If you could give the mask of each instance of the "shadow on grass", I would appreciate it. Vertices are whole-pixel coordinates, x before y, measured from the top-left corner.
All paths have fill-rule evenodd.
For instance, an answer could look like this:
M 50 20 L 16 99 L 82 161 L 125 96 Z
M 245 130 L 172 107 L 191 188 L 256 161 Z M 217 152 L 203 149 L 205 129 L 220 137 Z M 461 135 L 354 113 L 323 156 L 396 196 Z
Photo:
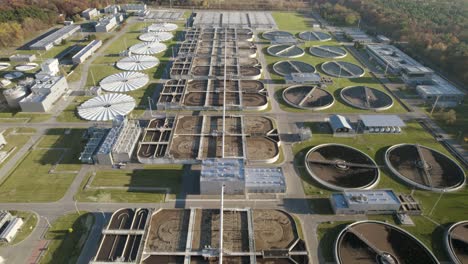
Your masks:
M 335 241 L 338 235 L 350 222 L 347 223 L 342 223 L 334 226 L 323 228 L 324 229 L 319 231 L 324 233 L 322 237 L 319 242 L 319 252 L 325 260 L 327 262 L 335 262 L 333 250 Z
M 66 230 L 49 231 L 49 234 L 53 234 L 53 240 L 61 240 L 60 245 L 52 252 L 50 252 L 52 255 L 50 259 L 49 264 L 76 263 L 86 240 L 87 239 L 82 239 L 82 235 L 87 237 L 92 226 L 86 227 L 87 217 L 93 217 L 91 213 L 87 213 L 79 216 L 76 220 L 71 227 L 73 231 L 70 233 Z
M 58 162 L 61 164 L 81 164 L 78 158 L 83 147 L 85 143 L 85 141 L 82 136 L 86 130 L 76 128 L 72 129 L 58 128 L 54 128 L 52 129 L 48 129 L 45 135 L 45 139 L 48 136 L 59 136 L 56 140 L 52 142 L 48 145 L 41 145 L 40 147 L 48 148 L 48 151 L 40 158 L 40 163 L 44 165 L 47 164 L 54 165 Z M 58 151 L 63 149 L 67 149 L 59 156 L 59 160 L 55 160 Z M 39 141 L 39 146 L 41 143 Z

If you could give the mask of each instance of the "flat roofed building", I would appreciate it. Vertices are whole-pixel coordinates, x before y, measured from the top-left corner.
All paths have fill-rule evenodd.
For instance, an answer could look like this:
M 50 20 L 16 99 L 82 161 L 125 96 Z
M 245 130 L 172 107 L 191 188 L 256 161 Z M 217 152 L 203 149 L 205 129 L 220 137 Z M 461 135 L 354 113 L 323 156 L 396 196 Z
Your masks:
M 98 10 L 95 8 L 89 8 L 87 9 L 83 11 L 82 10 L 81 16 L 87 19 L 88 20 L 94 19 L 93 18 L 98 16 L 99 14 Z
M 246 167 L 245 170 L 245 177 L 246 191 L 249 193 L 284 193 L 286 190 L 285 178 L 282 170 L 280 167 L 268 168 L 254 168 Z
M 341 193 L 333 193 L 330 198 L 331 206 L 335 214 L 392 214 L 398 212 L 401 206 L 401 203 L 396 194 L 391 190 L 364 190 L 360 191 L 345 191 Z
M 225 184 L 225 194 L 245 194 L 245 182 L 244 161 L 241 159 L 207 159 L 202 161 L 202 165 L 200 179 L 200 193 L 208 195 L 219 195 L 221 188 Z
M 36 60 L 36 55 L 32 54 L 15 54 L 9 57 L 9 59 L 10 61 L 15 62 L 32 62 Z
M 290 74 L 289 74 L 284 77 L 287 84 L 313 84 L 317 85 L 321 83 L 321 77 L 319 73 L 292 73 Z
M 47 50 L 51 49 L 55 45 L 59 45 L 62 41 L 62 40 L 66 39 L 82 28 L 80 27 L 82 26 L 73 24 L 74 25 L 71 25 L 65 26 L 52 33 L 30 45 L 29 48 L 33 50 Z
M 415 83 L 419 82 L 430 81 L 434 72 L 429 68 L 425 67 L 402 51 L 396 47 L 392 45 L 384 44 L 370 44 L 366 46 L 367 53 L 375 60 L 384 68 L 386 72 L 390 72 L 396 74 L 401 74 L 403 80 L 407 83 Z
M 10 222 L 13 218 L 13 217 L 10 212 L 2 210 L 1 212 L 0 210 L 0 228 L 2 228 L 6 223 Z
M 383 35 L 379 35 L 376 37 L 379 42 L 382 43 L 387 44 L 391 42 L 391 40 L 387 37 Z
M 97 49 L 102 46 L 102 41 L 100 40 L 93 40 L 72 57 L 72 59 L 73 63 L 78 64 L 83 62 L 89 57 L 93 54 L 94 54 Z
M 109 5 L 107 6 L 103 9 L 104 13 L 109 14 L 115 14 L 119 12 L 120 10 L 120 6 L 118 5 Z
M 420 85 L 416 86 L 416 90 L 419 95 L 424 99 L 433 104 L 437 99 L 437 106 L 442 107 L 454 107 L 461 103 L 466 95 L 449 82 L 438 75 L 434 75 L 432 79 L 433 83 L 428 85 Z
M 14 219 L 9 222 L 7 226 L 0 235 L 0 241 L 3 241 L 9 243 L 14 239 L 20 229 L 23 225 L 23 221 L 21 218 L 17 217 L 14 218 Z
M 120 5 L 122 11 L 129 12 L 146 10 L 147 9 L 147 5 L 145 4 L 124 4 Z
M 373 38 L 360 29 L 358 28 L 346 28 L 344 31 L 345 36 L 355 42 L 364 43 L 370 43 L 374 42 Z
M 22 111 L 27 112 L 48 112 L 52 106 L 59 98 L 63 96 L 68 88 L 68 84 L 64 76 L 44 76 L 43 78 L 37 79 L 35 84 L 31 88 L 31 94 L 24 98 L 19 102 Z
M 348 133 L 353 131 L 353 129 L 349 122 L 344 116 L 338 115 L 332 115 L 328 118 L 328 122 L 334 134 L 337 133 Z
M 98 22 L 95 26 L 95 31 L 98 32 L 110 32 L 113 28 L 117 26 L 117 21 L 115 16 L 108 16 L 98 21 Z
M 402 119 L 396 115 L 359 115 L 358 128 L 357 130 L 361 130 L 365 133 L 401 133 L 401 128 L 407 126 Z

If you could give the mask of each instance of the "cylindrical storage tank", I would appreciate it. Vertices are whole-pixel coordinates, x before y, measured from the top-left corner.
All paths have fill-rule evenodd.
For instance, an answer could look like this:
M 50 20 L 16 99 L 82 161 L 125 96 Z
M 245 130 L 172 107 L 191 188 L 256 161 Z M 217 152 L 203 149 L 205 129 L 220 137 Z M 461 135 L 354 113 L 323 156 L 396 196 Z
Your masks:
M 27 96 L 27 89 L 23 87 L 18 87 L 16 88 L 8 89 L 3 92 L 3 94 L 7 103 L 10 108 L 18 108 L 20 107 L 19 104 L 20 101 Z

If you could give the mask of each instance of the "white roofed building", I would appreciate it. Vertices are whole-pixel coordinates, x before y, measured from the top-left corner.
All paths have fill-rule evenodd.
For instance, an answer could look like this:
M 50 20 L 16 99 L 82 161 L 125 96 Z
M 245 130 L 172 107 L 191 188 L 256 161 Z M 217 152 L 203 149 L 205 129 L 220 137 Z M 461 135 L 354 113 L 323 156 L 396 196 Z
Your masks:
M 428 85 L 420 85 L 416 86 L 416 90 L 419 95 L 428 102 L 433 103 L 437 100 L 437 106 L 442 107 L 454 107 L 462 103 L 465 96 L 465 93 L 456 88 L 456 87 L 441 77 L 436 75 L 432 79 L 433 83 Z
M 208 195 L 219 195 L 221 188 L 225 184 L 225 194 L 245 194 L 245 182 L 244 161 L 241 159 L 207 159 L 202 161 L 202 166 L 200 178 L 200 193 Z
M 337 214 L 393 214 L 399 211 L 401 203 L 396 194 L 391 190 L 361 190 L 359 191 L 345 191 L 341 193 L 335 193 L 331 195 L 330 200 L 333 211 Z
M 30 94 L 19 102 L 19 104 L 23 112 L 48 112 L 52 107 L 53 103 L 55 103 L 59 98 L 63 96 L 68 88 L 68 84 L 64 76 L 45 76 L 40 79 L 37 79 L 35 84 L 31 88 L 31 94 Z
M 82 10 L 81 16 L 88 20 L 94 19 L 93 18 L 98 16 L 99 14 L 98 10 L 95 8 L 89 8 L 87 9 L 83 11 Z

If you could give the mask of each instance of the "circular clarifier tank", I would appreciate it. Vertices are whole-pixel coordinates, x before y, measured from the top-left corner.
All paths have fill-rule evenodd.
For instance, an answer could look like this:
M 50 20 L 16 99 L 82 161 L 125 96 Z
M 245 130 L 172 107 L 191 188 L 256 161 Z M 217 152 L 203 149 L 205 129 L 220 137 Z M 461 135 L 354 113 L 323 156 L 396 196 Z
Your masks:
M 282 44 L 278 45 L 274 45 L 267 48 L 267 51 L 270 55 L 283 58 L 297 58 L 303 56 L 305 53 L 303 49 L 295 45 L 291 44 Z
M 456 223 L 449 227 L 445 235 L 445 244 L 447 252 L 453 263 L 457 264 L 461 264 L 468 263 L 468 221 L 462 221 Z
M 297 85 L 289 87 L 284 90 L 282 95 L 285 102 L 294 107 L 302 109 L 311 110 L 317 111 L 326 109 L 332 106 L 334 102 L 333 96 L 327 91 L 316 86 L 304 85 Z
M 300 61 L 288 60 L 286 60 L 277 62 L 273 65 L 273 71 L 279 75 L 284 76 L 290 75 L 293 73 L 315 73 L 316 71 L 315 67 L 307 63 Z
M 390 169 L 398 178 L 411 185 L 421 189 L 439 192 L 444 192 L 457 190 L 463 187 L 465 183 L 465 174 L 462 168 L 453 160 L 446 155 L 440 152 L 430 148 L 416 144 L 399 144 L 391 147 L 386 151 L 385 158 L 385 162 Z
M 350 224 L 340 232 L 335 242 L 334 251 L 334 255 L 336 263 L 341 264 L 433 264 L 438 264 L 439 262 L 430 250 L 418 239 L 406 231 L 396 226 L 382 222 L 381 221 L 361 221 Z
M 307 31 L 299 33 L 299 38 L 306 41 L 328 41 L 332 39 L 331 35 L 327 33 L 319 31 Z
M 355 64 L 343 61 L 330 61 L 323 63 L 321 66 L 322 70 L 327 74 L 334 77 L 343 78 L 355 78 L 362 77 L 365 73 L 364 69 L 361 67 Z
M 321 46 L 314 46 L 309 49 L 309 52 L 313 55 L 317 57 L 325 58 L 334 59 L 344 58 L 347 54 L 346 50 L 344 48 L 337 46 L 323 45 Z
M 352 189 L 369 189 L 373 187 L 378 183 L 379 177 L 379 170 L 377 165 L 374 160 L 364 153 L 357 149 L 346 145 L 336 144 L 322 144 L 310 149 L 306 155 L 305 160 L 306 169 L 315 181 L 328 188 L 333 190 L 342 191 Z
M 376 89 L 365 86 L 350 86 L 342 89 L 340 93 L 341 98 L 347 103 L 352 106 L 360 109 L 371 110 L 379 111 L 386 110 L 392 107 L 393 103 L 393 99 L 386 93 Z

